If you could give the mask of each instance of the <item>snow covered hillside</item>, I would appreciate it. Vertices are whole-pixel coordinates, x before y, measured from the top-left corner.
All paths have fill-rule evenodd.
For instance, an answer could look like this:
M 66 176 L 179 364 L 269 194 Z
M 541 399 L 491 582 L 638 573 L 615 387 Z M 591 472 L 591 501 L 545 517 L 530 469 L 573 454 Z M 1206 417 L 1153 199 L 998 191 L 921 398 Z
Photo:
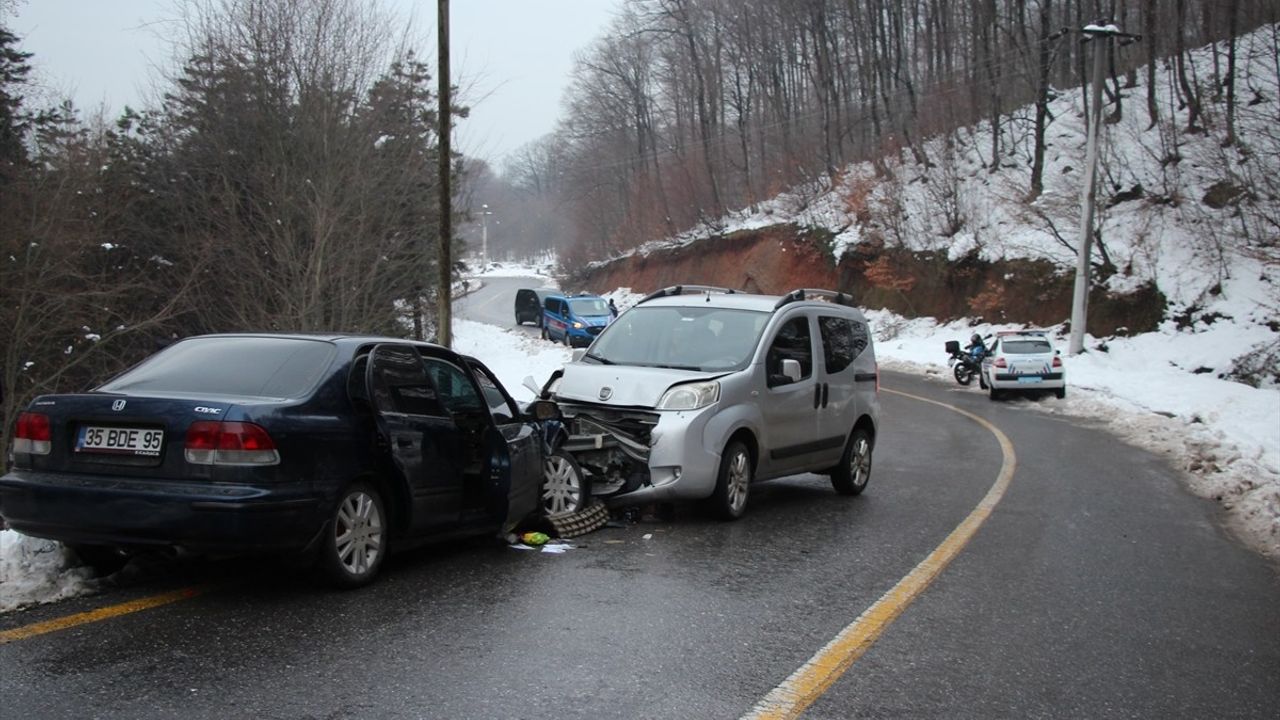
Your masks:
M 1031 403 L 1034 408 L 1099 418 L 1128 438 L 1169 455 L 1197 493 L 1221 503 L 1251 546 L 1280 559 L 1280 70 L 1275 51 L 1280 26 L 1265 26 L 1238 39 L 1236 144 L 1224 147 L 1226 102 L 1214 89 L 1212 48 L 1201 48 L 1192 59 L 1204 96 L 1202 131 L 1189 133 L 1174 90 L 1173 71 L 1162 62 L 1155 72 L 1160 121 L 1152 125 L 1145 106 L 1145 72 L 1138 72 L 1135 87 L 1121 85 L 1122 115 L 1102 128 L 1097 220 L 1101 245 L 1094 250 L 1094 268 L 1109 260 L 1102 284 L 1111 292 L 1124 293 L 1151 283 L 1167 298 L 1166 314 L 1157 331 L 1129 337 L 1086 337 L 1086 353 L 1067 361 L 1071 393 L 1066 403 Z M 879 163 L 853 164 L 832 183 L 793 191 L 629 253 L 645 255 L 738 231 L 784 224 L 823 228 L 834 234 L 833 257 L 864 244 L 996 261 L 1018 258 L 1049 260 L 1064 274 L 1074 273 L 1086 131 L 1081 89 L 1061 88 L 1052 103 L 1043 193 L 1029 199 L 1032 107 L 1023 108 L 1003 120 L 1001 157 L 991 158 L 991 125 L 977 125 L 924 143 L 927 166 L 906 150 Z M 890 367 L 934 374 L 945 368 L 942 341 L 1014 326 L 976 317 L 944 321 L 872 312 L 880 357 Z M 1065 349 L 1065 324 L 1052 327 Z

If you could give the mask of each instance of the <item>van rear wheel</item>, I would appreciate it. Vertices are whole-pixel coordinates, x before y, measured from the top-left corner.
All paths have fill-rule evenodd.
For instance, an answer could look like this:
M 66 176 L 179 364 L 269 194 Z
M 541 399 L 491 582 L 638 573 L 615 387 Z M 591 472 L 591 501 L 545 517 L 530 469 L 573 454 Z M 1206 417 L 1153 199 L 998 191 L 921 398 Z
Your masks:
M 873 445 L 869 434 L 865 429 L 857 428 L 851 434 L 840 463 L 831 473 L 831 481 L 837 493 L 851 496 L 861 494 L 866 487 L 871 473 Z

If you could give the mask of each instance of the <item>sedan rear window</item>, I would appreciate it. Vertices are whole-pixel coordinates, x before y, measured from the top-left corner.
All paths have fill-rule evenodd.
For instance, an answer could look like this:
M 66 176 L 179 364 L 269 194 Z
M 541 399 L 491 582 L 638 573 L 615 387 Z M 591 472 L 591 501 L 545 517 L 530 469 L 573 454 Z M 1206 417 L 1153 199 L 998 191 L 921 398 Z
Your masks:
M 103 392 L 211 395 L 270 398 L 295 398 L 303 396 L 316 384 L 329 365 L 336 350 L 331 343 L 318 340 L 276 337 L 204 337 L 181 341 L 99 388 Z
M 1006 354 L 1047 354 L 1052 352 L 1051 346 L 1046 340 L 1036 339 L 1007 339 L 1003 341 L 1003 352 Z

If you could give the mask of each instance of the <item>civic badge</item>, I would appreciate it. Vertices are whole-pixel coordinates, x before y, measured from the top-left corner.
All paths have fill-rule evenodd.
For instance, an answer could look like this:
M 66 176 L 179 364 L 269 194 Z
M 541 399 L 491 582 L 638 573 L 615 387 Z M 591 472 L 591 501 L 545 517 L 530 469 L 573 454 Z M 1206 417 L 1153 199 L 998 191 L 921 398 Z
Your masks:
M 126 405 L 126 400 L 115 400 L 110 407 L 114 411 L 120 411 L 124 409 Z
M 605 401 L 609 400 L 612 396 L 613 392 L 612 388 L 607 386 L 600 389 L 598 396 L 600 400 Z

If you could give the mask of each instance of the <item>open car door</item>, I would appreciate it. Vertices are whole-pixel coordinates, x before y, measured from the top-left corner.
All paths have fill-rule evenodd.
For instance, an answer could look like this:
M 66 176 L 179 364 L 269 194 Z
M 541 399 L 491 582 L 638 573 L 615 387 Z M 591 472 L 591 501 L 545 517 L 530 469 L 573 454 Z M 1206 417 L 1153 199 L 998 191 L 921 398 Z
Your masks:
M 378 446 L 390 456 L 390 463 L 404 492 L 394 494 L 409 501 L 408 528 L 413 535 L 434 528 L 446 529 L 458 524 L 462 515 L 466 461 L 463 430 L 458 427 L 442 402 L 430 377 L 423 359 L 414 347 L 406 345 L 380 344 L 372 349 L 366 371 L 366 381 L 375 418 Z

